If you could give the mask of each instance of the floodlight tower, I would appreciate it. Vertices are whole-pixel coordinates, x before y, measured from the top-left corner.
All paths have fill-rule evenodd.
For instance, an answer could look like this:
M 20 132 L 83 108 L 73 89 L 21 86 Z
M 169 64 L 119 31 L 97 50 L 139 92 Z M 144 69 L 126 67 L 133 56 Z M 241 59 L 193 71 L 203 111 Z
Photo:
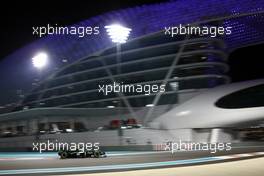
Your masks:
M 121 50 L 121 44 L 126 43 L 127 40 L 132 29 L 125 27 L 122 26 L 118 24 L 112 24 L 114 25 L 105 26 L 105 28 L 112 41 L 112 42 L 116 44 L 116 68 L 117 74 L 119 74 L 121 73 L 120 66 L 121 54 L 120 56 Z M 120 127 L 118 132 L 120 139 L 120 145 L 122 145 L 122 137 L 123 135 L 121 127 Z M 120 107 L 121 107 L 121 99 L 120 99 L 117 106 Z M 118 114 L 122 114 L 120 112 L 120 109 L 118 109 Z

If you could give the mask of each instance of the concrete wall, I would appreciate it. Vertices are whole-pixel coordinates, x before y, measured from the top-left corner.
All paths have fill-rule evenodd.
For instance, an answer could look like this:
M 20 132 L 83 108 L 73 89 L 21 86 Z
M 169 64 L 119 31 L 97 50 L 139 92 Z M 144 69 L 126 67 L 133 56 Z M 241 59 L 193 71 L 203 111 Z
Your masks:
M 11 137 L 9 138 L 1 138 L 0 145 L 0 151 L 3 151 L 4 149 L 15 150 L 26 149 L 30 150 L 33 146 L 32 142 L 39 142 L 47 143 L 48 140 L 54 143 L 62 142 L 73 143 L 95 143 L 99 142 L 101 146 L 112 146 L 147 145 L 153 145 L 165 143 L 169 141 L 176 142 L 180 140 L 185 141 L 191 141 L 191 130 L 186 129 L 182 130 L 171 131 L 151 129 L 147 129 L 141 128 L 143 129 L 135 129 L 123 130 L 123 135 L 120 137 L 117 130 L 111 130 L 96 132 L 69 133 L 55 134 L 48 134 L 36 136 Z

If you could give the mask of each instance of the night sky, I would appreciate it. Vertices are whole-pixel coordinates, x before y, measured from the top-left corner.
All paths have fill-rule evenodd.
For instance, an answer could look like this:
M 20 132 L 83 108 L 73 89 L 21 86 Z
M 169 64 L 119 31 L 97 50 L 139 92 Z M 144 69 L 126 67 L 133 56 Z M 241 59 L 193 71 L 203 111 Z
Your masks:
M 10 54 L 17 49 L 39 38 L 32 35 L 32 26 L 45 26 L 48 24 L 58 24 L 62 26 L 67 25 L 73 24 L 78 22 L 103 13 L 116 10 L 140 5 L 147 4 L 157 3 L 162 2 L 166 2 L 166 0 L 137 0 L 139 1 L 131 0 L 110 0 L 82 1 L 84 0 L 75 1 L 72 3 L 60 0 L 54 1 L 44 0 L 46 1 L 35 1 L 35 4 L 25 1 L 15 1 L 11 0 L 1 4 L 0 10 L 1 30 L 0 34 L 1 46 L 0 59 L 9 54 Z
M 1 43 L 0 56 L 0 66 L 3 61 L 4 57 L 33 41 L 38 39 L 37 37 L 32 35 L 32 26 L 38 26 L 50 24 L 70 25 L 97 15 L 110 11 L 146 4 L 164 2 L 164 0 L 143 0 L 139 1 L 131 0 L 123 0 L 118 1 L 108 0 L 84 1 L 75 1 L 71 3 L 68 1 L 35 1 L 35 3 L 28 1 L 16 1 L 10 0 L 1 4 L 0 11 L 1 25 L 0 30 L 0 39 Z M 263 78 L 264 72 L 264 63 L 263 54 L 264 45 L 262 45 L 241 49 L 231 54 L 229 62 L 231 70 L 229 74 L 233 81 L 240 81 L 259 78 Z M 0 92 L 0 105 L 14 101 L 15 94 L 14 90 L 6 90 L 6 92 Z M 8 81 L 8 75 L 0 75 L 1 85 L 2 89 Z M 255 52 L 254 56 L 246 57 L 248 53 Z

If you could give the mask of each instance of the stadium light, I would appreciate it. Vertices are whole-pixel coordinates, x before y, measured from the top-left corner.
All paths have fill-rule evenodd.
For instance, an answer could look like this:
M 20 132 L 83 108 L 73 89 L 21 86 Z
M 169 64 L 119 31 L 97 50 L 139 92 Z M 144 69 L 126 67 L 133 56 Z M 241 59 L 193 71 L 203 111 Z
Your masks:
M 122 26 L 118 24 L 112 24 L 114 25 L 105 26 L 105 28 L 113 43 L 120 43 L 118 44 L 126 43 L 127 40 L 132 29 L 125 27 Z
M 39 69 L 41 69 L 47 65 L 48 59 L 48 55 L 46 53 L 42 52 L 40 53 L 39 53 L 34 57 L 32 58 L 32 62 L 33 66 Z

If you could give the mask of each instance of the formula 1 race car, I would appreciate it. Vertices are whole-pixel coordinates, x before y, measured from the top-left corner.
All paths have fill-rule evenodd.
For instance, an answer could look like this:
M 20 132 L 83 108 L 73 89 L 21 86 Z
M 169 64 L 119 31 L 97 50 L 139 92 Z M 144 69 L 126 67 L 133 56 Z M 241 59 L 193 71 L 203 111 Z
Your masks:
M 61 159 L 72 158 L 95 158 L 106 157 L 106 155 L 104 151 L 98 150 L 93 150 L 95 149 L 89 150 L 78 150 L 78 149 L 73 151 L 71 150 L 62 150 L 58 152 L 58 156 L 59 155 Z

